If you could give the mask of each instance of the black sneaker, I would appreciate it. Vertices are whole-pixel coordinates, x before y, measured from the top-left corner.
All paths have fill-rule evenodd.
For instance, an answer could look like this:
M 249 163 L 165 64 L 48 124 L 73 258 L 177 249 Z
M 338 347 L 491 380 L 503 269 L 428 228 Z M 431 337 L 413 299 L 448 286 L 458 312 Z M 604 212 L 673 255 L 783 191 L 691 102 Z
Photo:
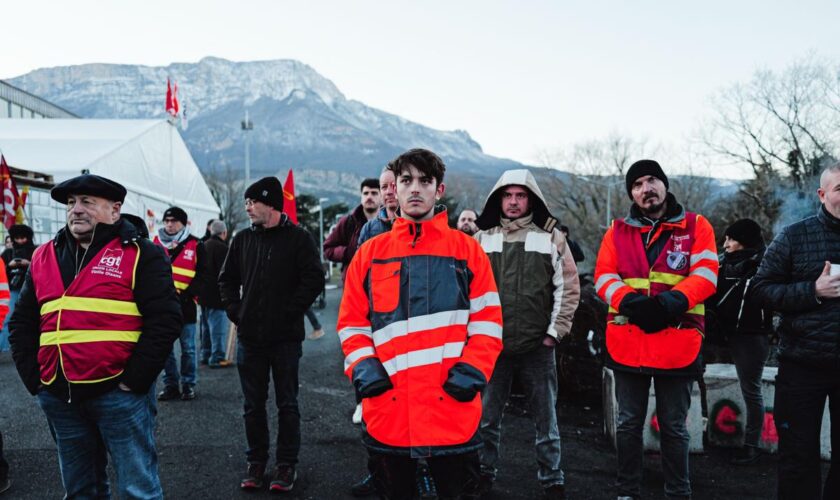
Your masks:
M 351 486 L 350 491 L 351 495 L 355 497 L 363 497 L 372 496 L 376 494 L 373 478 L 373 474 L 368 474 L 365 478 Z
M 163 391 L 158 394 L 157 399 L 160 401 L 166 401 L 173 400 L 181 398 L 181 393 L 177 387 L 171 386 L 166 386 Z
M 565 490 L 564 485 L 560 484 L 556 484 L 544 489 L 545 495 L 546 500 L 565 500 Z
M 10 489 L 11 483 L 7 476 L 2 479 L 0 479 L 0 494 L 1 494 Z
M 755 446 L 745 445 L 733 453 L 730 463 L 734 465 L 747 465 L 755 463 L 759 460 L 761 453 L 759 448 Z
M 196 395 L 194 388 L 188 385 L 183 387 L 181 395 L 181 399 L 185 401 L 191 400 L 195 399 Z
M 292 491 L 296 478 L 296 471 L 295 466 L 283 464 L 278 464 L 275 468 L 269 488 L 269 491 L 277 493 L 284 492 Z
M 263 479 L 265 471 L 265 464 L 261 463 L 248 463 L 246 477 L 241 480 L 240 484 L 240 488 L 244 490 L 256 490 L 262 488 L 263 484 Z

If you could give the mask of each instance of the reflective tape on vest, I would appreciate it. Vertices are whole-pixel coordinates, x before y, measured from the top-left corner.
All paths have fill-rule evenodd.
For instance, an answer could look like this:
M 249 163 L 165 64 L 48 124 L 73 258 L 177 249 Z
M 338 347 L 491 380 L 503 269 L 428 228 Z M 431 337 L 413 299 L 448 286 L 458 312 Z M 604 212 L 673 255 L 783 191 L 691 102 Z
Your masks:
M 97 342 L 112 341 L 121 342 L 129 342 L 136 343 L 141 335 L 140 331 L 93 330 L 92 330 L 60 330 L 62 331 L 45 332 L 40 335 L 40 346 Z
M 141 316 L 136 303 L 109 299 L 82 297 L 63 296 L 57 299 L 47 302 L 42 305 L 40 309 L 40 315 L 44 315 L 61 309 L 90 312 L 121 314 L 124 315 Z
M 421 366 L 439 363 L 446 358 L 459 358 L 463 352 L 464 342 L 453 342 L 436 347 L 412 351 L 398 355 L 391 359 L 382 363 L 390 377 L 401 371 Z

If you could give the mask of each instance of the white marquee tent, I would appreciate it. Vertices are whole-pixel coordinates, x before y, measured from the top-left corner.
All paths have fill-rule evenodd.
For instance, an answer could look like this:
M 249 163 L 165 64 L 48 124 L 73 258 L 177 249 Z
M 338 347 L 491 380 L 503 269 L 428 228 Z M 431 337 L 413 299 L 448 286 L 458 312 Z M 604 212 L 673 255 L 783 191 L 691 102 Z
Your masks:
M 123 208 L 123 213 L 132 213 L 145 219 L 153 233 L 160 227 L 163 213 L 168 206 L 177 205 L 184 209 L 190 217 L 191 232 L 199 236 L 203 235 L 207 221 L 219 216 L 219 208 L 179 133 L 174 126 L 164 120 L 33 119 L 29 120 L 0 120 L 0 150 L 10 166 L 52 175 L 57 183 L 80 174 L 85 171 L 112 179 L 124 185 L 128 192 Z

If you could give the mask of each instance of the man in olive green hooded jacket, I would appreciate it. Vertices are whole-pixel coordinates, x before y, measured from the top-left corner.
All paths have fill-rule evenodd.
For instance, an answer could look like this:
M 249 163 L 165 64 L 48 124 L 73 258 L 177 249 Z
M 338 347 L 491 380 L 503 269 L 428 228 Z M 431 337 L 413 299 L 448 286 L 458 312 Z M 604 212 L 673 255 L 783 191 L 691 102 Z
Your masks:
M 493 375 L 483 395 L 483 414 L 480 428 L 484 446 L 481 454 L 482 492 L 489 491 L 496 476 L 502 414 L 515 375 L 522 383 L 533 413 L 537 435 L 538 478 L 548 498 L 564 498 L 564 476 L 560 463 L 560 439 L 556 414 L 557 381 L 554 348 L 556 342 L 570 332 L 572 319 L 580 298 L 580 289 L 576 266 L 555 218 L 550 214 L 542 194 L 533 176 L 527 169 L 505 171 L 488 197 L 483 211 L 476 224 L 480 230 L 475 236 L 489 257 L 498 286 L 503 316 L 503 351 L 497 361 Z

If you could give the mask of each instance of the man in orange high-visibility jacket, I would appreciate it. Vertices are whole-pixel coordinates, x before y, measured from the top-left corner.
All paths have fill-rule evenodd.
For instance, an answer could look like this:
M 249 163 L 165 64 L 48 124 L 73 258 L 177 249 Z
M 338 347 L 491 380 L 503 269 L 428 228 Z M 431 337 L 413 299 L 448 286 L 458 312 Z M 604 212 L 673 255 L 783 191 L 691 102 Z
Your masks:
M 196 333 L 197 313 L 196 298 L 201 287 L 205 285 L 203 276 L 205 256 L 204 243 L 191 234 L 187 214 L 183 209 L 174 206 L 167 209 L 163 215 L 163 226 L 153 240 L 155 244 L 161 247 L 171 261 L 173 281 L 181 304 L 183 320 L 183 327 L 179 338 L 180 350 L 180 371 L 174 352 L 171 352 L 164 368 L 163 382 L 165 388 L 158 394 L 158 400 L 165 401 L 179 398 L 186 401 L 194 399 L 197 380 L 197 362 Z
M 657 405 L 656 411 L 661 433 L 662 464 L 666 495 L 670 498 L 689 498 L 691 494 L 688 466 L 689 437 L 686 427 L 692 384 L 702 374 L 700 350 L 704 328 L 704 301 L 716 291 L 718 263 L 714 233 L 710 223 L 700 215 L 686 211 L 668 191 L 668 180 L 658 163 L 652 160 L 640 160 L 632 165 L 626 175 L 627 193 L 633 201 L 629 216 L 615 221 L 605 235 L 597 259 L 595 271 L 595 290 L 609 305 L 607 332 L 608 365 L 614 370 L 618 413 L 616 436 L 618 461 L 617 488 L 619 498 L 639 498 L 642 468 L 642 436 L 646 415 L 650 382 L 654 381 Z
M 445 167 L 441 159 L 429 150 L 415 149 L 404 153 L 391 164 L 396 177 L 400 214 L 390 231 L 374 237 L 359 248 L 348 269 L 337 326 L 345 357 L 344 370 L 363 399 L 363 440 L 369 452 L 369 468 L 380 496 L 391 499 L 410 499 L 415 491 L 415 465 L 417 457 L 426 457 L 440 497 L 453 498 L 477 492 L 480 465 L 478 454 L 481 443 L 478 433 L 481 410 L 481 392 L 490 378 L 502 344 L 502 316 L 498 293 L 488 258 L 474 239 L 448 226 L 446 209 L 434 204 L 444 194 L 443 176 Z
M 112 489 L 106 469 L 109 459 L 116 474 L 116 491 L 120 498 L 163 499 L 154 437 L 155 419 L 154 385 L 181 327 L 182 321 L 169 264 L 161 251 L 141 235 L 132 223 L 119 215 L 127 190 L 116 182 L 89 173 L 63 181 L 52 189 L 51 198 L 66 206 L 67 225 L 35 251 L 10 323 L 12 354 L 21 380 L 44 412 L 57 445 L 65 498 L 108 498 Z

